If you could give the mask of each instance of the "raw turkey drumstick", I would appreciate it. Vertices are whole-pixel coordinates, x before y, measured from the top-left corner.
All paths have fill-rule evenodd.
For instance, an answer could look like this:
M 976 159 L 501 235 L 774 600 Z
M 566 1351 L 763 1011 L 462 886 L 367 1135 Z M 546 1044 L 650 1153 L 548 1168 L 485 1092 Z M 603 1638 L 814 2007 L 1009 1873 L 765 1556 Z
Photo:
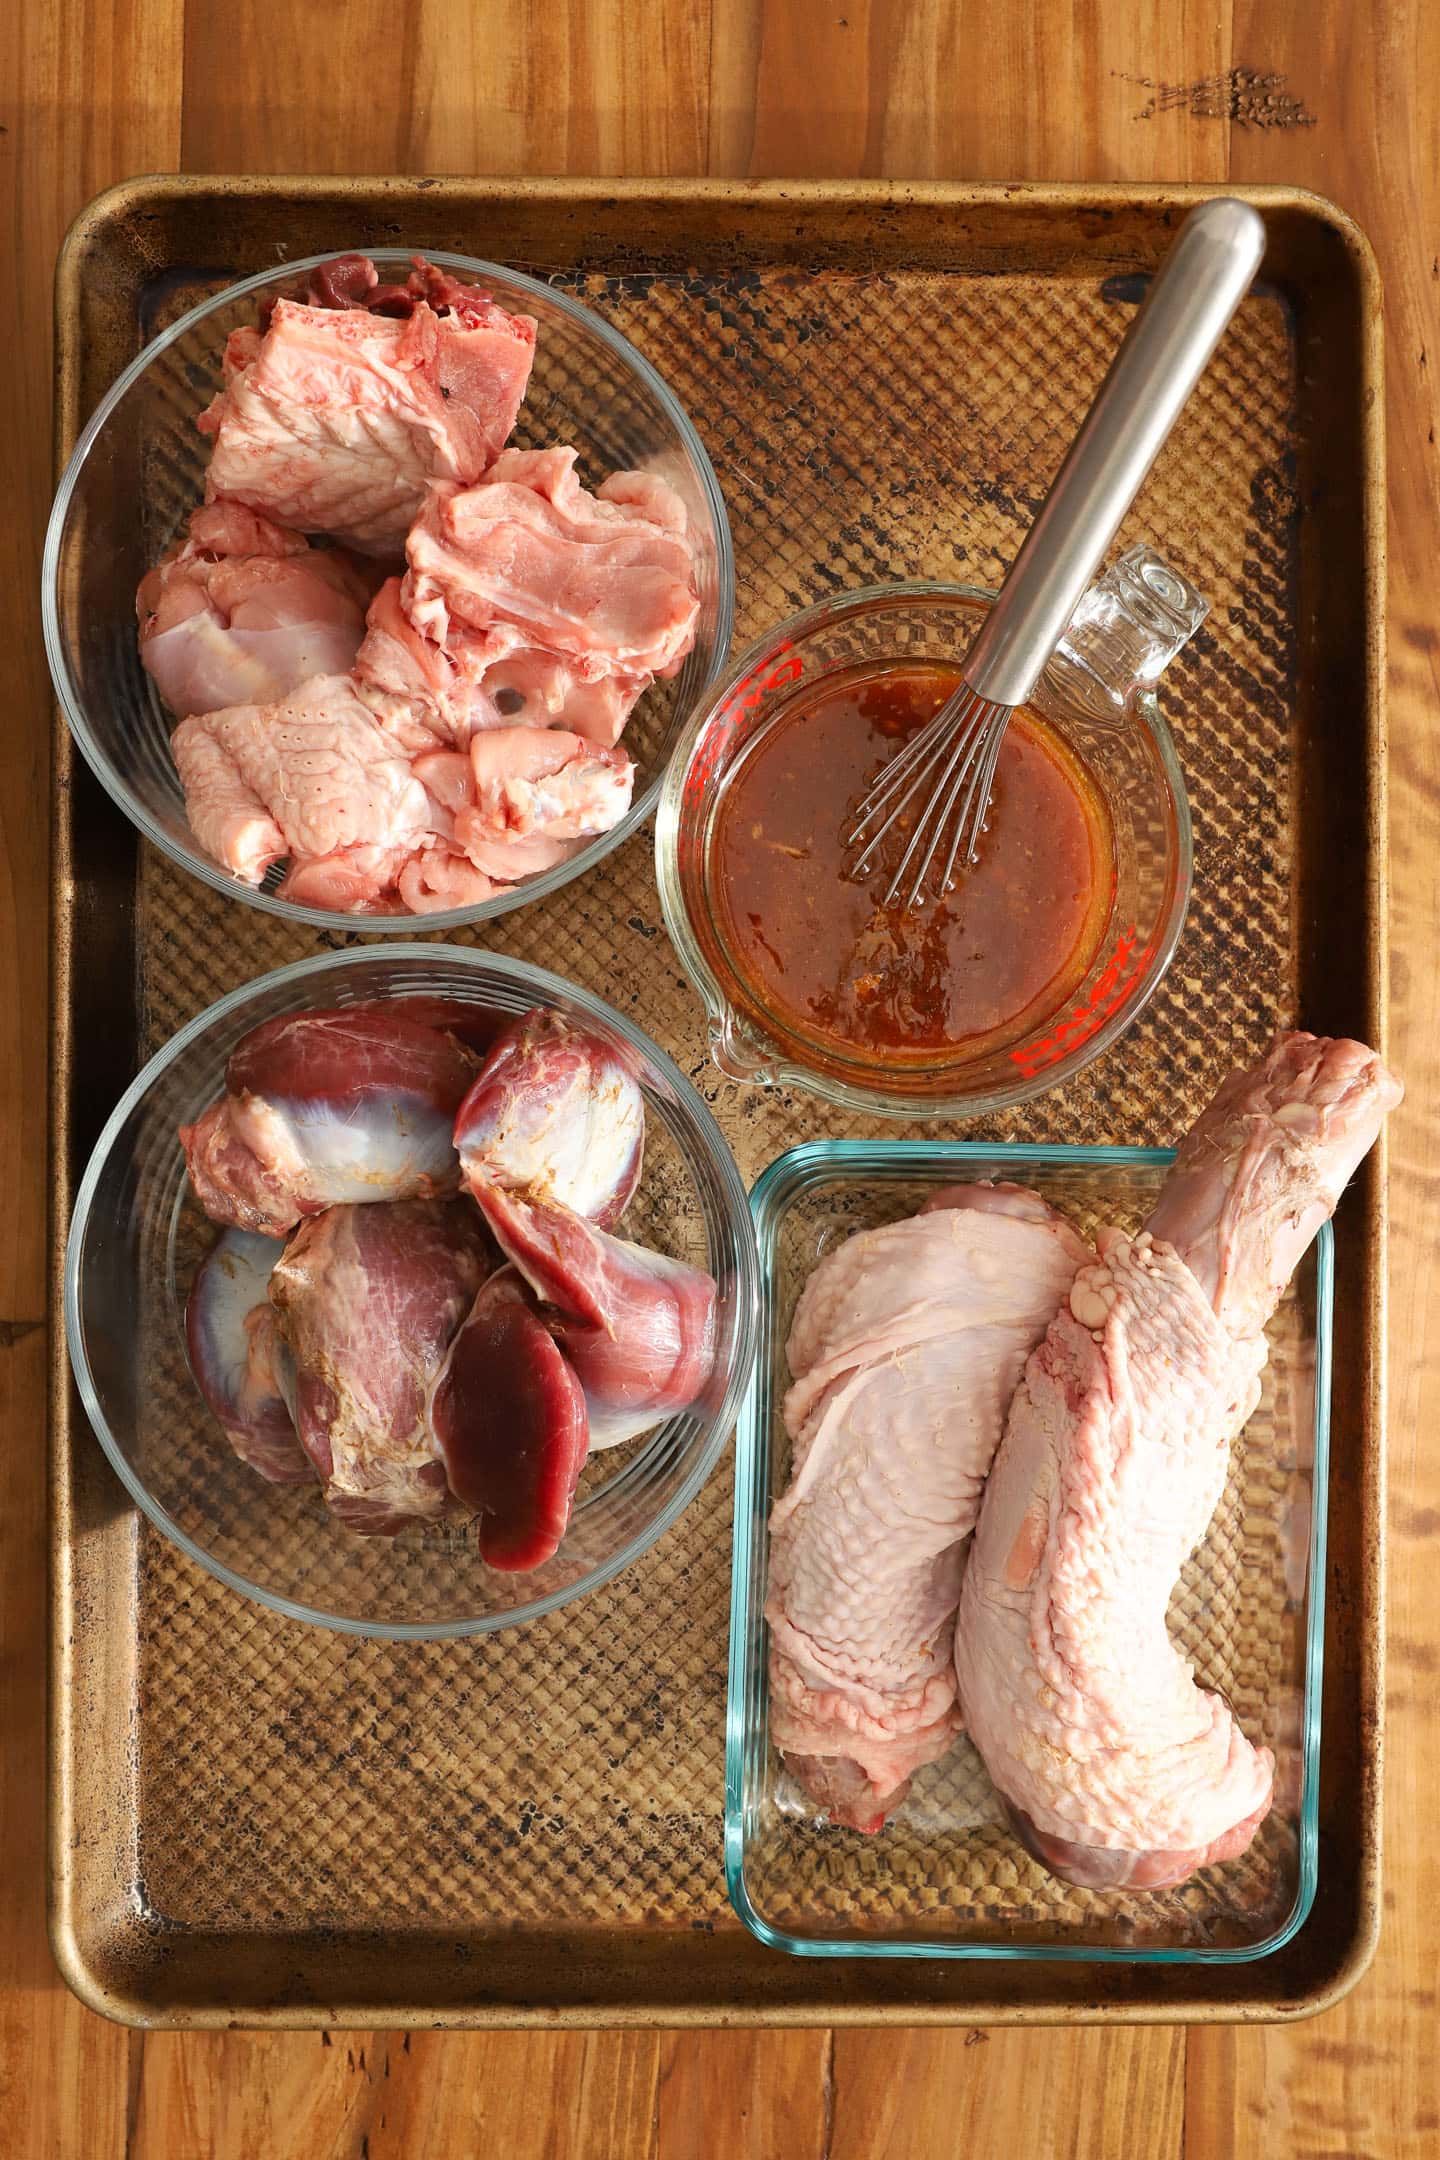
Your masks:
M 1204 1534 L 1225 1485 L 1231 1443 L 1255 1407 L 1267 1351 L 1263 1331 L 1295 1267 L 1402 1093 L 1375 1055 L 1356 1042 L 1284 1034 L 1256 1070 L 1229 1078 L 1184 1143 L 1144 1233 L 1101 1232 L 1098 1262 L 1082 1268 L 1019 1384 L 986 1493 L 964 1583 L 956 1635 L 956 1668 L 964 1720 L 1027 1848 L 1052 1872 L 1085 1888 L 1165 1888 L 1245 1850 L 1271 1806 L 1274 1758 L 1243 1735 L 1226 1701 L 1200 1686 L 1166 1632 L 1166 1610 L 1180 1566 Z

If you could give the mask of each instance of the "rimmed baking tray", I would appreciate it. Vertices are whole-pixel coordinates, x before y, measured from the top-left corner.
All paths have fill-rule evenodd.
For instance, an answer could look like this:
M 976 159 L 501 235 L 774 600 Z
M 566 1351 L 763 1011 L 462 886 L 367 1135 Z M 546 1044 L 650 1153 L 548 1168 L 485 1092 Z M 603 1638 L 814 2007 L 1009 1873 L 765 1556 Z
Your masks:
M 285 1624 L 204 1577 L 136 1518 L 87 1429 L 53 1328 L 52 1936 L 64 1976 L 97 2010 L 150 2024 L 800 2024 L 1289 2017 L 1322 2008 L 1363 1971 L 1378 1927 L 1382 1589 L 1384 1170 L 1377 1153 L 1344 1200 L 1336 1225 L 1331 1495 L 1316 1909 L 1276 1954 L 1236 1968 L 793 1959 L 754 1942 L 728 1908 L 721 1851 L 730 1481 L 722 1472 L 641 1566 L 582 1605 L 481 1646 L 374 1645 Z M 58 264 L 58 446 L 62 457 L 107 384 L 148 335 L 208 290 L 287 256 L 398 241 L 500 259 L 561 282 L 613 319 L 668 376 L 714 456 L 735 529 L 741 638 L 824 593 L 881 576 L 924 575 L 995 584 L 1193 190 L 878 184 L 157 178 L 112 189 L 76 221 Z M 1383 465 L 1378 277 L 1364 238 L 1331 206 L 1291 190 L 1251 189 L 1271 233 L 1265 268 L 1120 538 L 1158 543 L 1215 606 L 1165 685 L 1196 817 L 1197 897 L 1171 977 L 1135 1032 L 1068 1089 L 964 1133 L 975 1140 L 1171 1143 L 1225 1069 L 1290 1019 L 1384 1043 Z M 231 906 L 138 843 L 57 731 L 55 749 L 53 1227 L 56 1280 L 71 1191 L 105 1115 L 146 1054 L 218 994 L 315 946 L 309 932 Z M 705 1086 L 748 1178 L 795 1141 L 882 1130 L 791 1095 L 737 1090 L 707 1068 L 701 1016 L 665 943 L 643 834 L 581 883 L 496 925 L 489 942 L 617 997 Z

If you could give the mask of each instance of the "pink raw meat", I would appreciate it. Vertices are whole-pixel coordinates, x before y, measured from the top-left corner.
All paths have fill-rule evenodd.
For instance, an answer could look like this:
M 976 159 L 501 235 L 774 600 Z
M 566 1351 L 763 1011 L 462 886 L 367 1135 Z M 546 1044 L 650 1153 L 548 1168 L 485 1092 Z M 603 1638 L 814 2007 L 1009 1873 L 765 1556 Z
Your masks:
M 454 1192 L 460 1168 L 452 1139 L 455 1116 L 477 1070 L 478 1058 L 455 1033 L 425 1024 L 397 1006 L 374 1005 L 288 1015 L 262 1024 L 238 1044 L 226 1068 L 226 1092 L 192 1125 L 179 1130 L 192 1185 L 204 1211 L 216 1221 L 270 1236 L 282 1236 L 304 1217 L 341 1202 L 386 1201 Z
M 530 1202 L 491 1184 L 471 1188 L 496 1240 L 539 1298 L 556 1311 L 548 1323 L 586 1393 L 591 1447 L 612 1446 L 692 1403 L 704 1387 L 713 1363 L 716 1284 L 706 1272 L 605 1233 L 567 1207 L 548 1202 Z
M 479 1551 L 490 1565 L 509 1571 L 529 1571 L 553 1556 L 564 1536 L 588 1444 L 586 1405 L 578 1380 L 539 1315 L 533 1297 L 515 1268 L 504 1268 L 485 1283 L 453 1343 L 433 1393 L 430 1419 L 455 1501 L 473 1513 Z
M 617 744 L 631 710 L 653 678 L 647 673 L 614 672 L 592 679 L 575 662 L 524 643 L 524 632 L 515 624 L 498 622 L 481 631 L 450 623 L 444 644 L 420 632 L 410 620 L 403 603 L 407 580 L 387 579 L 370 606 L 364 640 L 354 666 L 358 681 L 382 693 L 407 700 L 422 713 L 439 741 L 463 747 L 477 730 L 522 725 L 528 728 L 563 727 L 605 748 Z
M 793 1379 L 783 1409 L 792 1444 L 791 1483 L 771 1513 L 768 1599 L 771 1732 L 791 1771 L 836 1824 L 873 1832 L 901 1802 L 915 1770 L 945 1754 L 959 1728 L 952 1642 L 966 1546 L 1016 1379 L 1088 1249 L 1037 1195 L 1009 1185 L 950 1187 L 913 1218 L 854 1235 L 819 1262 L 797 1304 L 787 1349 Z
M 315 551 L 306 539 L 236 502 L 213 502 L 192 513 L 186 540 L 170 551 L 141 583 L 137 597 L 141 658 L 168 706 L 180 717 L 243 703 L 262 703 L 281 698 L 312 675 L 341 673 L 351 666 L 363 633 L 371 586 L 343 550 Z
M 1244 1851 L 1271 1804 L 1273 1759 L 1250 1743 L 1223 1698 L 1201 1687 L 1166 1631 L 1166 1611 L 1180 1566 L 1203 1536 L 1226 1481 L 1230 1444 L 1256 1405 L 1267 1348 L 1262 1330 L 1289 1275 L 1402 1092 L 1361 1044 L 1282 1035 L 1258 1069 L 1229 1079 L 1186 1140 L 1145 1233 L 1102 1232 L 1097 1263 L 1081 1270 L 1019 1386 L 987 1490 L 963 1591 L 955 1658 L 966 1723 L 1025 1844 L 1053 1873 L 1088 1888 L 1164 1888 Z
M 290 1405 L 294 1390 L 294 1375 L 267 1296 L 270 1275 L 284 1248 L 279 1241 L 227 1228 L 196 1271 L 185 1310 L 186 1340 L 192 1372 L 205 1401 L 238 1457 L 272 1483 L 313 1482 L 316 1472 L 297 1437 Z
M 505 451 L 479 486 L 435 484 L 406 541 L 410 568 L 401 599 L 414 628 L 443 647 L 456 629 L 488 633 L 495 624 L 512 624 L 524 645 L 571 659 L 584 677 L 672 672 L 692 643 L 699 610 L 682 506 L 666 484 L 650 476 L 616 474 L 591 496 L 575 477 L 575 449 L 558 447 L 542 451 Z
M 513 727 L 487 731 L 472 738 L 469 751 L 474 791 L 473 802 L 455 811 L 453 831 L 456 846 L 492 876 L 503 876 L 507 849 L 524 840 L 553 845 L 595 836 L 610 830 L 628 811 L 633 791 L 634 765 L 625 750 L 601 748 L 563 730 Z
M 492 1263 L 482 1225 L 466 1202 L 401 1201 L 387 1207 L 334 1207 L 300 1226 L 271 1277 L 270 1295 L 296 1367 L 296 1428 L 319 1474 L 330 1510 L 345 1527 L 366 1535 L 392 1535 L 417 1522 L 435 1521 L 450 1510 L 450 1495 L 429 1418 L 430 1393 L 447 1351 Z
M 432 478 L 463 484 L 479 478 L 510 432 L 533 357 L 534 323 L 490 307 L 444 324 L 423 301 L 403 321 L 355 307 L 337 309 L 279 300 L 264 331 L 237 331 L 226 346 L 224 388 L 198 422 L 215 439 L 206 497 L 234 497 L 301 531 L 324 531 L 368 553 L 397 552 Z M 507 365 L 499 364 L 497 339 L 513 349 Z
M 614 1227 L 633 1193 L 641 1173 L 645 1126 L 644 1098 L 630 1066 L 610 1042 L 539 1008 L 516 1022 L 495 1044 L 456 1116 L 455 1136 L 464 1184 L 474 1193 L 491 1186 L 569 1207 L 604 1228 Z
M 239 705 L 186 719 L 176 731 L 171 743 L 186 796 L 187 814 L 197 839 L 232 871 L 252 882 L 261 850 L 254 837 L 267 815 L 284 837 L 286 851 L 299 858 L 328 856 L 355 845 L 412 852 L 429 834 L 429 806 L 423 786 L 413 777 L 408 757 L 346 676 L 320 676 L 308 681 L 285 698 L 265 705 Z M 237 808 L 248 799 L 254 806 L 247 821 Z

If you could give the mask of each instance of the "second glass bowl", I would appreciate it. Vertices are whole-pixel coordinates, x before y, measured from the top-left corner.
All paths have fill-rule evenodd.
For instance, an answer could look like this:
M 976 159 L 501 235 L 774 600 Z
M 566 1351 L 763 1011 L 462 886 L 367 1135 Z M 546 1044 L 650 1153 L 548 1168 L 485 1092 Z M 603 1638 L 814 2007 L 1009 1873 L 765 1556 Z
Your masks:
M 178 1033 L 133 1081 L 102 1132 L 77 1193 L 66 1254 L 64 1304 L 70 1357 L 86 1412 L 113 1467 L 152 1523 L 221 1580 L 287 1616 L 373 1637 L 414 1640 L 474 1636 L 533 1618 L 585 1595 L 642 1555 L 697 1493 L 724 1447 L 753 1366 L 759 1296 L 755 1242 L 743 1184 L 732 1155 L 698 1093 L 649 1038 L 596 997 L 520 961 L 454 947 L 412 945 L 321 956 L 267 975 L 218 1002 Z M 196 1390 L 187 1358 L 183 1312 L 195 1269 L 216 1235 L 190 1192 L 178 1131 L 221 1092 L 228 1055 L 252 1028 L 283 1013 L 434 994 L 513 1016 L 540 1005 L 612 1039 L 641 1082 L 647 1113 L 645 1170 L 622 1233 L 709 1270 L 718 1285 L 715 1357 L 703 1395 L 652 1431 L 585 1464 L 567 1535 L 553 1559 L 527 1575 L 487 1568 L 463 1527 L 412 1528 L 393 1538 L 361 1538 L 337 1526 L 314 1485 L 268 1485 L 232 1452 Z
M 1103 798 L 1113 832 L 1116 882 L 1108 921 L 1085 975 L 1060 1006 L 1016 1039 L 967 1058 L 963 1045 L 951 1056 L 904 1066 L 803 1041 L 740 974 L 724 942 L 713 883 L 716 820 L 726 785 L 747 748 L 822 679 L 888 663 L 959 665 L 993 596 L 977 588 L 913 583 L 861 589 L 795 616 L 747 650 L 685 728 L 662 784 L 657 827 L 657 876 L 667 927 L 685 968 L 708 1008 L 711 1054 L 725 1073 L 764 1084 L 798 1085 L 851 1110 L 900 1116 L 979 1116 L 1019 1103 L 1062 1083 L 1106 1050 L 1138 1016 L 1167 971 L 1183 926 L 1193 870 L 1188 802 L 1172 739 L 1150 688 L 1129 682 L 1087 710 L 1046 682 L 1031 702 L 1088 769 Z

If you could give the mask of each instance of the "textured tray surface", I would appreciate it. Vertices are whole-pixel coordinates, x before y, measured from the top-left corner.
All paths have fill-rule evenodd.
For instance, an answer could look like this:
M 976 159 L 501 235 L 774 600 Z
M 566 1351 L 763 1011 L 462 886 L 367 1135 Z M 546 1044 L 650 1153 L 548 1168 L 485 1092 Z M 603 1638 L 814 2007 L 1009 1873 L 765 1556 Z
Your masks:
M 151 1930 L 307 1938 L 340 1927 L 400 1939 L 472 1937 L 476 1946 L 514 1929 L 738 1931 L 724 1894 L 721 1809 L 731 1494 L 728 1458 L 686 1516 L 634 1571 L 585 1603 L 484 1644 L 368 1645 L 289 1625 L 241 1601 L 140 1525 L 134 1878 Z M 1053 274 L 959 275 L 858 247 L 853 270 L 742 262 L 713 235 L 694 246 L 702 270 L 554 273 L 635 340 L 686 404 L 716 464 L 735 534 L 740 642 L 821 595 L 861 582 L 916 574 L 997 583 L 1132 312 L 1139 290 L 1107 257 Z M 1196 820 L 1196 902 L 1169 980 L 1130 1037 L 1070 1086 L 962 1136 L 1170 1143 L 1221 1076 L 1299 1010 L 1296 750 L 1302 710 L 1298 657 L 1297 341 L 1289 301 L 1264 290 L 1246 302 L 1116 545 L 1149 538 L 1212 600 L 1212 616 L 1163 685 Z M 648 835 L 641 835 L 580 884 L 488 927 L 485 942 L 589 985 L 650 1031 L 710 1099 L 748 1180 L 798 1138 L 907 1130 L 848 1117 L 799 1095 L 739 1090 L 707 1065 L 700 1009 L 681 976 L 660 921 Z M 141 850 L 134 933 L 138 1060 L 225 990 L 315 948 L 310 931 L 230 906 L 151 850 Z M 144 317 L 149 332 L 257 260 L 218 247 L 202 275 L 170 274 Z M 298 230 L 294 252 L 352 239 L 334 215 Z M 488 251 L 450 224 L 432 242 Z

